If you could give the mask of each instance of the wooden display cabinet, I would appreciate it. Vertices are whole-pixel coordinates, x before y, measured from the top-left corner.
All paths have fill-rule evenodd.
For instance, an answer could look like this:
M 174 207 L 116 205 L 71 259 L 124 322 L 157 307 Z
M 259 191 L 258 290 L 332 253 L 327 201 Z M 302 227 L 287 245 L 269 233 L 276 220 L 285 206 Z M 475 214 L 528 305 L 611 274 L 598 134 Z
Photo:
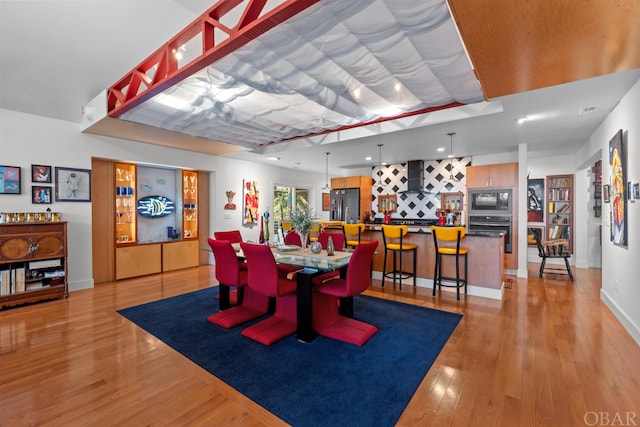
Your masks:
M 115 163 L 115 239 L 116 245 L 121 245 L 135 243 L 137 239 L 136 220 L 136 166 L 132 164 L 120 163 Z
M 183 238 L 188 239 L 198 238 L 198 175 L 197 171 L 182 170 L 183 196 Z
M 41 223 L 24 223 L 0 224 L 0 308 L 48 299 L 68 297 L 67 268 L 67 222 L 43 222 Z

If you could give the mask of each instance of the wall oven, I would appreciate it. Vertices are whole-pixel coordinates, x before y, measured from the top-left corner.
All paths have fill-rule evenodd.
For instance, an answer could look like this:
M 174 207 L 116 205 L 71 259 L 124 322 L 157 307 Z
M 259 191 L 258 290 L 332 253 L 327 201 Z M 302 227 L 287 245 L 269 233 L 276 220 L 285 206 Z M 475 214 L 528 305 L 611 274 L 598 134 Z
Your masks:
M 474 214 L 479 215 L 512 214 L 512 189 L 477 189 L 468 191 L 468 198 L 469 214 L 474 215 Z
M 512 253 L 512 216 L 493 216 L 471 215 L 469 217 L 468 227 L 469 231 L 482 232 L 496 232 L 505 231 L 505 253 Z

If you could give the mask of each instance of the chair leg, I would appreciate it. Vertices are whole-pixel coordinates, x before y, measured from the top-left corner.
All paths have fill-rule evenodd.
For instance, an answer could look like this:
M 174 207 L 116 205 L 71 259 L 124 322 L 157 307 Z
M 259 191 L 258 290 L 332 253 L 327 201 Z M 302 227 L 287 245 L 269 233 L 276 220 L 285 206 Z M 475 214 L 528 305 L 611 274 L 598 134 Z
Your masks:
M 460 298 L 460 289 L 459 270 L 459 258 L 461 258 L 457 255 L 455 256 L 456 270 L 456 287 L 457 299 L 459 302 Z
M 539 277 L 542 277 L 546 261 L 546 258 L 543 257 L 542 259 L 541 266 L 539 272 Z
M 413 249 L 413 282 L 414 288 L 417 284 L 417 258 L 416 260 L 417 253 L 417 249 Z
M 399 290 L 402 290 L 403 270 L 403 250 L 400 250 L 399 253 L 399 267 L 400 271 L 399 276 Z
M 564 259 L 568 274 L 572 282 L 574 279 L 569 262 L 567 257 L 564 258 Z
M 433 282 L 432 296 L 435 296 L 438 277 L 439 263 L 439 254 L 436 252 L 434 269 Z
M 384 287 L 384 283 L 386 275 L 387 256 L 387 250 L 385 247 L 384 251 L 383 264 L 383 268 L 382 283 L 381 285 L 383 289 Z

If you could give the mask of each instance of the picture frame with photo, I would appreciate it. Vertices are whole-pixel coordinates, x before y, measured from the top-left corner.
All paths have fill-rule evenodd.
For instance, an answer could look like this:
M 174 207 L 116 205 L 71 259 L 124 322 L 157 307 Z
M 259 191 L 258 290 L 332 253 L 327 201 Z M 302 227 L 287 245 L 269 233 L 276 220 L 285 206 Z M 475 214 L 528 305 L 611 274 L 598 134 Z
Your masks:
M 39 165 L 31 164 L 31 181 L 34 183 L 52 183 L 52 173 L 51 175 L 52 167 L 49 165 Z
M 91 170 L 85 169 L 70 168 L 64 167 L 55 167 L 55 201 L 60 202 L 91 202 Z
M 610 187 L 608 184 L 604 184 L 606 185 L 603 185 L 603 192 L 602 190 L 603 196 L 603 202 L 606 203 L 610 203 Z
M 21 168 L 18 166 L 12 166 L 0 165 L 0 194 L 21 194 Z
M 52 204 L 52 188 L 49 186 L 32 186 L 31 195 L 32 193 L 32 204 Z

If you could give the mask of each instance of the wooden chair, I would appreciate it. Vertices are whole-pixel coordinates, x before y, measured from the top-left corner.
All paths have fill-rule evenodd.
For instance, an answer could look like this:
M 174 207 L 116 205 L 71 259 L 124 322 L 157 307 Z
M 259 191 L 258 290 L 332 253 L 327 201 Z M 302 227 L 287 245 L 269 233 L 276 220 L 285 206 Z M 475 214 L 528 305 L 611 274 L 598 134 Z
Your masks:
M 232 244 L 242 242 L 243 240 L 240 230 L 230 230 L 228 231 L 218 231 L 213 233 L 216 240 L 224 240 L 228 241 Z
M 548 266 L 545 262 L 549 259 L 563 259 L 566 268 L 566 272 L 572 282 L 574 279 L 569 261 L 571 254 L 566 249 L 568 246 L 568 239 L 541 240 L 541 230 L 529 228 L 529 233 L 533 234 L 538 251 L 538 255 L 542 259 L 538 277 L 543 277 L 543 273 L 547 272 L 551 274 L 565 274 L 565 269 Z
M 468 249 L 460 246 L 461 239 L 466 235 L 466 228 L 460 226 L 454 227 L 431 226 L 431 230 L 434 242 L 434 247 L 436 258 L 434 272 L 434 279 L 432 295 L 435 296 L 436 286 L 440 291 L 442 286 L 456 287 L 457 300 L 460 300 L 460 287 L 464 287 L 465 294 L 467 294 L 468 276 Z M 455 277 L 443 277 L 442 272 L 442 256 L 455 256 Z M 461 257 L 464 257 L 464 278 L 460 278 L 460 269 L 459 263 Z M 455 247 L 447 246 L 443 246 L 438 243 L 455 242 Z M 442 279 L 455 280 L 455 284 L 443 284 Z

